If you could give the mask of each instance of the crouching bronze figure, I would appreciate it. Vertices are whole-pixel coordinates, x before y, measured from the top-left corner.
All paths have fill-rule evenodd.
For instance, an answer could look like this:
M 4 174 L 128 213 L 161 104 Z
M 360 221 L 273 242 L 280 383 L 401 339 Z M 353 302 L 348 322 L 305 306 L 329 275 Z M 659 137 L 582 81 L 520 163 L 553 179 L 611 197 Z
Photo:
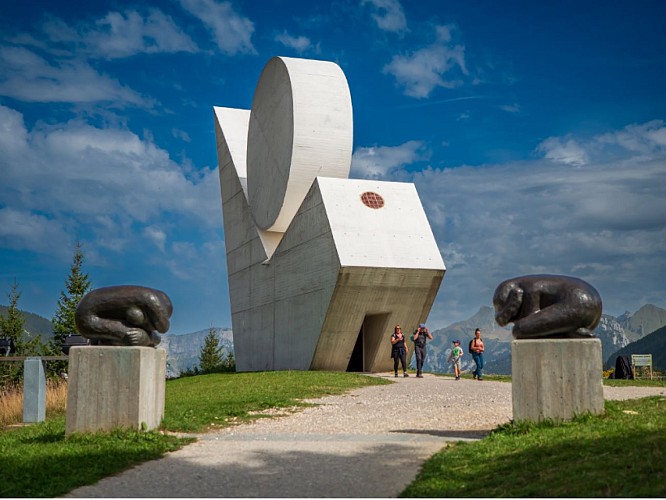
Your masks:
M 553 338 L 594 338 L 593 332 L 600 320 L 602 312 L 602 302 L 599 293 L 588 283 L 578 278 L 555 275 L 530 275 L 506 280 L 496 288 L 493 299 L 496 321 L 501 327 L 513 322 L 513 336 L 517 339 Z

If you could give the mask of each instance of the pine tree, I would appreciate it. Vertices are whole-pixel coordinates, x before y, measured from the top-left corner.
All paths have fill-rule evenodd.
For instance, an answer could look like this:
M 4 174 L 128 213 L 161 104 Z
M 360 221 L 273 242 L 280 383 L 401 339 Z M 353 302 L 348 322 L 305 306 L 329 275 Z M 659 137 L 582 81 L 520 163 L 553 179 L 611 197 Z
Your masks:
M 7 310 L 7 316 L 3 317 L 0 313 L 0 330 L 1 336 L 11 339 L 14 345 L 15 352 L 21 354 L 24 349 L 24 329 L 25 320 L 23 315 L 17 307 L 18 301 L 21 294 L 15 279 L 7 296 L 9 300 L 9 306 Z
M 202 373 L 209 373 L 220 370 L 223 363 L 222 350 L 222 346 L 219 345 L 219 341 L 215 329 L 211 327 L 204 340 L 200 353 L 200 369 Z
M 21 293 L 15 279 L 7 296 L 9 300 L 9 305 L 5 316 L 0 315 L 0 336 L 11 339 L 14 346 L 14 355 L 24 356 L 39 355 L 45 347 L 38 336 L 31 340 L 26 340 L 25 332 L 25 318 L 22 312 L 17 307 Z M 19 363 L 0 363 L 0 389 L 8 384 L 20 384 L 23 378 L 23 365 Z
M 235 372 L 236 370 L 236 364 L 234 354 L 230 351 L 229 351 L 224 362 L 224 367 L 226 372 Z
M 75 311 L 83 296 L 92 288 L 88 274 L 82 272 L 82 268 L 84 257 L 80 242 L 77 243 L 72 265 L 65 284 L 67 291 L 61 291 L 60 298 L 57 304 L 57 310 L 52 320 L 54 337 L 53 342 L 55 348 L 59 351 L 68 335 L 77 333 L 75 322 Z

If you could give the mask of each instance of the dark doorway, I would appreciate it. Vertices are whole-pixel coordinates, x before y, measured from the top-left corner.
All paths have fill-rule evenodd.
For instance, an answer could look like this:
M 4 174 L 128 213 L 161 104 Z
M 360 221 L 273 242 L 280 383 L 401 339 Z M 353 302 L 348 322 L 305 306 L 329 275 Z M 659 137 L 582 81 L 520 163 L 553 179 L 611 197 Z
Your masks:
M 351 372 L 372 372 L 375 368 L 382 341 L 388 328 L 389 313 L 375 313 L 366 315 L 359 331 L 346 371 Z
M 360 330 L 346 370 L 348 372 L 364 372 L 364 329 L 363 324 Z

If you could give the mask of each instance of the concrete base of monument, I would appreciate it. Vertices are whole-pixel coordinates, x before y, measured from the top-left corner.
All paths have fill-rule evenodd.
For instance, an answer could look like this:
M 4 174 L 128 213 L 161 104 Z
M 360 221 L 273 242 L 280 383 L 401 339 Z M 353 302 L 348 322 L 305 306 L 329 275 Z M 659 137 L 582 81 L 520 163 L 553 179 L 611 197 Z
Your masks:
M 164 415 L 166 368 L 166 352 L 162 349 L 142 347 L 84 346 L 71 348 L 69 356 L 68 389 L 66 423 L 66 435 L 76 432 L 93 432 L 121 427 L 150 430 L 158 427 Z
M 604 401 L 602 379 L 602 362 L 601 343 L 599 339 L 541 339 L 537 340 L 512 340 L 512 401 L 514 421 L 528 421 L 537 422 L 547 419 L 556 421 L 569 420 L 575 416 L 586 413 L 599 414 L 604 413 Z

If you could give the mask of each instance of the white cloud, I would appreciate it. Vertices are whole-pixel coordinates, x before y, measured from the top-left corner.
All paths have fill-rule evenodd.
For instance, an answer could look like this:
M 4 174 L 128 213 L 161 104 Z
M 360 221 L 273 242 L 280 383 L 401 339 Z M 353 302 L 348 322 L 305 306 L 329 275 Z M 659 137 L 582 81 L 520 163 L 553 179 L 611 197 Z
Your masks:
M 500 109 L 509 113 L 515 114 L 520 112 L 521 108 L 519 104 L 513 103 L 515 104 L 506 105 L 502 105 L 501 104 Z
M 165 150 L 125 129 L 117 128 L 97 128 L 78 121 L 49 125 L 39 124 L 27 131 L 20 113 L 0 105 L 0 145 L 14 143 L 0 159 L 0 169 L 3 173 L 3 181 L 0 185 L 0 207 L 11 207 L 12 211 L 4 214 L 6 239 L 14 235 L 33 251 L 40 251 L 39 236 L 29 241 L 19 228 L 41 226 L 35 235 L 45 235 L 48 245 L 65 244 L 62 240 L 84 234 L 95 242 L 94 247 L 118 252 L 144 238 L 164 250 L 171 231 L 194 231 L 200 233 L 212 231 L 219 227 L 219 182 L 216 171 L 205 169 L 192 178 L 189 169 L 173 161 Z
M 610 132 L 591 137 L 573 138 L 569 136 L 564 138 L 554 137 L 548 138 L 537 146 L 536 151 L 552 161 L 569 165 L 580 166 L 593 162 L 606 161 L 610 159 L 634 159 L 638 158 L 647 159 L 666 153 L 666 127 L 662 120 L 654 120 L 641 124 L 631 124 L 618 131 Z
M 171 131 L 173 136 L 174 137 L 188 143 L 192 142 L 191 141 L 191 139 L 188 133 L 180 129 L 174 128 L 173 127 Z
M 287 47 L 294 49 L 297 53 L 301 54 L 308 50 L 312 48 L 312 44 L 309 38 L 302 36 L 294 37 L 290 35 L 285 31 L 285 32 L 275 37 L 275 40 Z
M 585 150 L 573 139 L 563 139 L 552 137 L 542 142 L 537 148 L 537 151 L 543 153 L 546 158 L 558 163 L 576 166 L 581 166 L 588 163 L 588 156 Z
M 465 48 L 461 45 L 449 45 L 450 35 L 450 28 L 439 26 L 437 32 L 438 39 L 435 43 L 429 46 L 415 51 L 408 55 L 396 55 L 392 58 L 391 62 L 384 66 L 383 72 L 394 76 L 398 84 L 403 87 L 406 95 L 417 98 L 427 98 L 436 87 L 448 88 L 454 88 L 463 84 L 463 77 L 468 74 L 465 59 Z
M 69 240 L 66 230 L 60 222 L 52 220 L 45 216 L 23 209 L 17 209 L 9 207 L 0 208 L 0 247 L 21 251 L 26 250 L 47 253 L 61 253 L 65 243 Z
M 401 33 L 407 30 L 407 24 L 404 12 L 402 6 L 398 0 L 363 0 L 361 5 L 371 4 L 374 12 L 371 15 L 381 30 L 396 33 Z
M 444 170 L 426 169 L 412 175 L 448 269 L 434 309 L 443 312 L 428 321 L 438 327 L 470 317 L 480 305 L 490 306 L 495 287 L 505 278 L 536 273 L 561 274 L 580 277 L 599 289 L 604 301 L 604 312 L 618 315 L 626 309 L 635 310 L 646 302 L 660 300 L 666 257 L 663 252 L 666 237 L 666 151 L 660 144 L 663 125 L 659 121 L 640 125 L 633 125 L 614 133 L 587 139 L 579 137 L 556 138 L 560 144 L 575 143 L 587 154 L 585 168 L 572 168 L 572 164 L 547 158 L 525 162 L 479 167 L 463 166 Z M 385 160 L 378 163 L 391 166 L 383 169 L 366 167 L 367 171 L 395 177 L 395 166 L 402 162 Z M 372 162 L 374 152 L 384 150 L 379 147 L 357 150 L 353 159 Z M 608 161 L 608 155 L 615 152 L 621 142 L 625 151 L 634 151 L 633 156 Z M 634 144 L 652 143 L 651 155 L 646 154 Z M 634 139 L 628 143 L 622 138 L 633 133 Z
M 644 155 L 648 155 L 666 150 L 666 127 L 662 120 L 654 120 L 643 124 L 633 124 L 626 127 L 620 131 L 604 134 L 594 138 L 591 142 L 596 142 L 605 147 L 609 145 L 615 145 L 629 152 Z
M 427 154 L 424 150 L 424 144 L 419 141 L 409 141 L 399 146 L 393 147 L 384 146 L 359 148 L 353 153 L 351 171 L 351 175 L 358 178 L 365 178 L 382 179 L 386 178 L 390 175 L 395 175 L 397 170 L 406 165 L 425 159 Z
M 82 34 L 82 41 L 87 48 L 87 51 L 93 55 L 110 59 L 127 57 L 140 53 L 196 52 L 198 48 L 191 38 L 186 34 L 174 23 L 173 19 L 157 9 L 151 9 L 145 17 L 137 11 L 131 10 L 123 12 L 110 12 L 103 18 L 97 21 L 94 27 L 87 27 Z M 71 32 L 66 32 L 64 38 L 71 37 Z
M 58 18 L 50 17 L 40 24 L 41 33 L 34 35 L 22 33 L 8 38 L 13 44 L 34 47 L 57 57 L 81 57 L 109 59 L 125 58 L 142 53 L 154 53 L 197 52 L 199 49 L 192 39 L 178 27 L 172 18 L 160 10 L 152 8 L 143 13 L 135 10 L 117 11 L 108 12 L 105 16 L 91 23 L 80 23 L 73 27 Z
M 66 60 L 51 64 L 35 53 L 23 47 L 0 46 L 0 65 L 4 70 L 4 75 L 0 80 L 0 95 L 28 102 L 64 102 L 75 103 L 108 102 L 118 105 L 130 104 L 147 107 L 152 105 L 151 101 L 141 96 L 129 88 L 122 85 L 116 80 L 98 72 L 85 62 L 74 60 Z
M 143 234 L 159 249 L 163 252 L 165 251 L 165 243 L 167 238 L 167 234 L 161 229 L 155 225 L 151 225 L 144 228 Z
M 200 20 L 212 33 L 218 47 L 224 54 L 233 55 L 240 53 L 248 53 L 253 54 L 257 52 L 252 43 L 251 38 L 254 31 L 254 24 L 247 18 L 237 13 L 229 1 L 217 2 L 213 0 L 181 0 L 181 5 L 189 12 Z

